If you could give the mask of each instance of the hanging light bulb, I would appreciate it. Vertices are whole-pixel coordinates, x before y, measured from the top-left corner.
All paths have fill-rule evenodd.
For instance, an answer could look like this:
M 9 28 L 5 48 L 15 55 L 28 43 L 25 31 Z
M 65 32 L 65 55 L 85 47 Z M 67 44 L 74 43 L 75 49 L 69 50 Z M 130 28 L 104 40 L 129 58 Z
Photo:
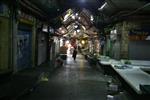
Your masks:
M 78 17 L 79 21 L 81 18 L 82 17 Z
M 93 21 L 94 21 L 94 16 L 93 18 L 92 14 L 90 20 Z
M 80 29 L 78 29 L 77 31 L 79 34 L 80 30 Z
M 70 16 L 73 18 L 71 19 L 75 19 L 75 15 Z
M 80 42 L 83 44 L 85 44 L 85 41 L 83 40 Z
M 78 28 L 78 25 L 73 26 L 76 28 Z
M 65 31 L 64 30 L 61 31 L 64 35 Z
M 76 16 L 78 16 L 78 13 L 76 13 Z

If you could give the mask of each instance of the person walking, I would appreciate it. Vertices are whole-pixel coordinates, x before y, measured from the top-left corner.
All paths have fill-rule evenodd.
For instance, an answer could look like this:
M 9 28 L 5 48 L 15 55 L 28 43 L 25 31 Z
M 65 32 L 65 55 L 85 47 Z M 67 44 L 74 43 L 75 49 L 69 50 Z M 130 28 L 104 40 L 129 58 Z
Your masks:
M 76 59 L 77 51 L 77 50 L 78 49 L 74 48 L 72 56 L 75 62 Z

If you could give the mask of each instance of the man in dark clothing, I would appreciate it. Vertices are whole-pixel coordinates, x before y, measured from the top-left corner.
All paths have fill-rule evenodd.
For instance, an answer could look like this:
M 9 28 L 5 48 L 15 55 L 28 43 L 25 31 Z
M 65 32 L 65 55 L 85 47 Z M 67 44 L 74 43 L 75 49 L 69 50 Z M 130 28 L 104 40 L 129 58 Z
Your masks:
M 75 47 L 73 53 L 73 55 L 72 56 L 75 61 L 76 59 L 77 51 Z

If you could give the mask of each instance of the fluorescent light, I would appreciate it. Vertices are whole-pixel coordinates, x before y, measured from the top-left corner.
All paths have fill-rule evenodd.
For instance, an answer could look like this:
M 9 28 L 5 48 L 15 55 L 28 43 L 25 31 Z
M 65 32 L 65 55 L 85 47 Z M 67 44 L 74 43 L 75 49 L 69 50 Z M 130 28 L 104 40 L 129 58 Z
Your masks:
M 76 28 L 78 28 L 78 25 L 73 26 Z
M 80 42 L 83 44 L 85 44 L 85 41 L 83 40 Z
M 66 42 L 68 45 L 70 43 L 68 39 Z
M 102 10 L 107 4 L 107 2 L 106 2 L 97 10 Z
M 64 30 L 61 31 L 64 35 L 65 31 Z
M 78 13 L 76 13 L 76 16 L 78 16 Z
M 80 31 L 78 28 L 77 32 L 79 33 Z
M 68 19 L 69 15 L 70 14 L 66 14 L 64 17 L 64 21 L 63 19 L 64 22 Z
M 113 30 L 112 29 L 110 33 L 113 34 Z
M 115 34 L 117 34 L 117 30 L 115 28 L 114 33 Z
M 85 30 L 87 29 L 83 26 L 81 27 Z
M 91 21 L 94 21 L 94 18 L 91 14 Z
M 70 16 L 73 18 L 71 19 L 75 19 L 75 16 L 74 15 Z
M 81 18 L 82 17 L 78 17 L 79 21 Z
M 59 28 L 59 30 L 62 30 L 62 28 Z

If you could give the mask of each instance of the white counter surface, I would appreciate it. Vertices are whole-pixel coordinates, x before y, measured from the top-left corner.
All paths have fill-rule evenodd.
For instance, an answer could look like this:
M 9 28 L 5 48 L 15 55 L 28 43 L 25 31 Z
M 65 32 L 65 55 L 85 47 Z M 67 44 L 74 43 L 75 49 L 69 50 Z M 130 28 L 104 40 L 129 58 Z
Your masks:
M 142 93 L 139 86 L 140 86 L 140 84 L 146 85 L 150 85 L 150 75 L 140 69 L 141 68 L 136 67 L 124 69 L 117 69 L 114 67 L 113 67 L 120 76 L 137 92 L 137 94 L 141 94 Z
M 112 65 L 109 67 L 111 67 L 122 77 L 137 94 L 142 94 L 142 91 L 140 89 L 140 84 L 143 85 L 150 85 L 150 74 L 147 73 L 142 70 L 142 68 L 148 68 L 149 70 L 150 66 L 150 61 L 146 61 L 134 60 L 129 60 L 131 61 L 131 65 L 126 65 L 130 67 L 126 68 L 122 68 L 124 69 L 119 68 L 121 69 L 115 67 L 115 65 L 120 66 L 124 65 L 125 64 L 121 61 L 119 61 L 112 59 L 107 60 L 109 59 L 104 60 L 106 59 L 101 59 L 100 62 L 103 65 Z
M 103 65 L 111 65 L 111 62 L 109 61 L 101 61 L 99 62 Z
M 150 67 L 150 61 L 140 60 L 129 60 L 131 63 L 131 65 L 140 66 Z M 120 60 L 124 62 L 126 60 Z

